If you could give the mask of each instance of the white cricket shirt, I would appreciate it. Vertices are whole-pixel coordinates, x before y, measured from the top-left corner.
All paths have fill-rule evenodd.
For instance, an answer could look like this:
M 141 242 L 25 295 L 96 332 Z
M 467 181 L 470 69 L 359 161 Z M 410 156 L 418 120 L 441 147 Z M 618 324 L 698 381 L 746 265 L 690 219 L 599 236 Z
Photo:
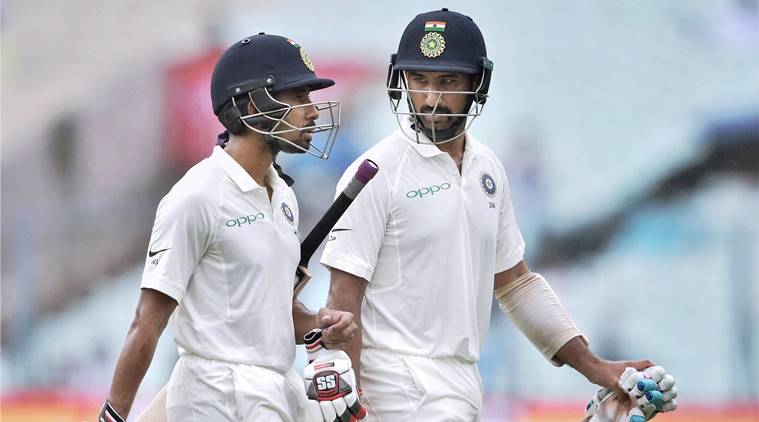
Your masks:
M 259 186 L 245 170 L 218 145 L 211 155 L 190 169 L 161 201 L 158 207 L 141 284 L 142 288 L 154 289 L 169 295 L 179 303 L 170 321 L 180 354 L 191 353 L 210 359 L 263 366 L 284 372 L 292 368 L 295 346 L 292 317 L 292 300 L 294 276 L 299 261 L 298 208 L 294 193 L 270 166 L 267 176 L 274 192 L 270 201 L 265 187 Z
M 467 133 L 461 175 L 450 156 L 433 145 L 411 142 L 398 130 L 365 153 L 348 168 L 339 183 L 336 192 L 341 192 L 363 159 L 368 158 L 379 164 L 379 173 L 366 186 L 336 225 L 325 248 L 321 263 L 369 280 L 362 308 L 363 342 L 366 346 L 431 357 L 457 356 L 476 362 L 488 331 L 493 293 L 494 275 L 516 265 L 523 258 L 524 244 L 515 219 L 504 168 L 491 150 Z

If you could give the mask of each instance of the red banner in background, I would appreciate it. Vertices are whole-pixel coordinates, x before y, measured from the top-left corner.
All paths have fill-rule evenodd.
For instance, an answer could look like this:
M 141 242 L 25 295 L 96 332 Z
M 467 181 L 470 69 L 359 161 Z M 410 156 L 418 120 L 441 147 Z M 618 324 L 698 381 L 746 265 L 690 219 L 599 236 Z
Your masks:
M 222 52 L 222 49 L 213 49 L 170 66 L 166 69 L 164 82 L 165 102 L 164 129 L 166 158 L 178 168 L 188 168 L 209 155 L 215 143 L 216 137 L 224 129 L 213 114 L 210 97 L 210 81 L 214 66 Z
M 103 398 L 85 393 L 68 391 L 64 388 L 57 389 L 52 387 L 45 389 L 31 389 L 2 395 L 1 402 L 0 420 L 7 422 L 51 421 L 62 422 L 69 422 L 96 421 Z
M 343 102 L 347 102 L 357 95 L 359 90 L 367 85 L 384 86 L 383 73 L 385 68 L 379 67 L 375 68 L 366 63 L 346 60 L 338 60 L 328 61 L 320 60 L 316 68 L 316 72 L 319 77 L 329 78 L 336 81 L 335 85 L 322 91 L 318 91 L 312 95 L 312 100 L 325 99 L 333 99 Z

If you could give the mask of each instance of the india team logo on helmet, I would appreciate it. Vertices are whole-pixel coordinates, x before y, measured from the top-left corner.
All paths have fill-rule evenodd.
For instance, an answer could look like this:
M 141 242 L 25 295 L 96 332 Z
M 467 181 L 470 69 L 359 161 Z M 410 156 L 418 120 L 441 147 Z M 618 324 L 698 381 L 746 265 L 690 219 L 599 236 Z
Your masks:
M 420 43 L 420 48 L 423 55 L 430 58 L 435 58 L 440 56 L 443 52 L 445 48 L 445 40 L 443 36 L 438 33 L 434 32 L 428 32 L 422 39 Z
M 309 57 L 303 48 L 301 48 L 300 51 L 301 58 L 308 69 L 312 71 L 312 73 L 315 69 L 313 64 Z
M 495 197 L 496 191 L 496 184 L 492 176 L 487 173 L 482 173 L 480 177 L 480 184 L 482 189 L 487 196 L 491 198 Z
M 293 224 L 294 222 L 294 215 L 292 211 L 289 206 L 285 203 L 283 202 L 281 206 L 281 211 L 282 209 L 283 214 L 288 221 L 289 223 Z
M 445 39 L 442 34 L 445 30 L 446 22 L 438 21 L 429 21 L 425 23 L 425 34 L 420 43 L 421 52 L 425 57 L 432 58 L 439 57 L 445 49 Z
M 299 54 L 300 52 L 301 59 L 306 67 L 311 71 L 314 72 L 315 70 L 314 66 L 308 55 L 302 47 L 296 42 L 291 39 L 288 38 L 287 40 L 290 44 L 299 49 Z

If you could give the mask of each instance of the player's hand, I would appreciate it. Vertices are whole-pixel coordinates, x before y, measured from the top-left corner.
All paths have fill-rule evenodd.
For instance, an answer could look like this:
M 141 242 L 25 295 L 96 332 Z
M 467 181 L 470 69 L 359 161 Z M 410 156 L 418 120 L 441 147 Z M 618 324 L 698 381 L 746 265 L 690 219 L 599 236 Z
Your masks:
M 360 402 L 351 361 L 347 354 L 340 350 L 328 350 L 323 347 L 321 330 L 315 328 L 304 337 L 309 357 L 309 364 L 304 371 L 304 380 L 308 401 L 306 410 L 311 420 L 331 422 L 335 421 L 346 422 L 363 419 L 366 415 L 366 411 Z
M 618 381 L 617 387 L 623 391 L 628 400 L 622 401 L 611 388 L 604 388 L 598 391 L 586 406 L 584 422 L 640 422 L 650 420 L 661 412 L 674 411 L 677 407 L 677 391 L 674 377 L 666 372 L 661 366 L 652 366 L 640 371 L 632 367 L 625 368 Z
M 655 365 L 650 360 L 625 361 L 609 361 L 601 360 L 596 364 L 591 372 L 586 375 L 591 382 L 602 387 L 609 389 L 615 394 L 619 402 L 629 407 L 633 404 L 628 396 L 627 391 L 623 390 L 618 384 L 621 376 L 626 368 L 633 368 L 640 371 Z
M 343 311 L 321 308 L 317 315 L 317 327 L 321 329 L 321 341 L 327 349 L 344 349 L 357 332 L 358 326 L 352 313 Z
M 102 408 L 98 418 L 98 422 L 125 422 L 125 419 L 120 415 L 116 411 L 112 406 L 108 400 L 106 400 Z

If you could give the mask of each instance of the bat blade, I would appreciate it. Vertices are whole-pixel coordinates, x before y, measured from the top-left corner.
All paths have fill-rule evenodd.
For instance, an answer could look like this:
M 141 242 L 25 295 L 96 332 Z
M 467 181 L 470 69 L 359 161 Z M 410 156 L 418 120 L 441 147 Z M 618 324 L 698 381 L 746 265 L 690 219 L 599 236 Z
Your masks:
M 308 282 L 311 278 L 311 275 L 307 267 L 300 265 L 296 271 L 296 276 L 294 290 L 294 297 L 297 297 Z
M 136 422 L 167 422 L 166 409 L 166 385 L 160 391 L 147 406 L 139 416 L 137 417 Z

